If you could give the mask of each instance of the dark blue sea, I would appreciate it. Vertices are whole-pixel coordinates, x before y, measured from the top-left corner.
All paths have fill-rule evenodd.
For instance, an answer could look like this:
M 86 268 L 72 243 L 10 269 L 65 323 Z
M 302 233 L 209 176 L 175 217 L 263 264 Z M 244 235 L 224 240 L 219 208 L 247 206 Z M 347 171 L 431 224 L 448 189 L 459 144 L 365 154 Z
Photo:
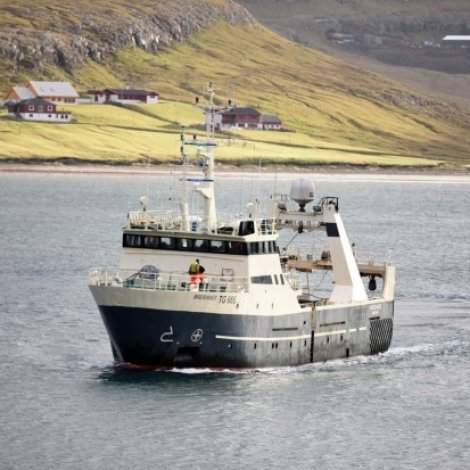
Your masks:
M 308 366 L 239 373 L 214 373 L 191 370 L 164 372 L 129 371 L 114 366 L 105 329 L 87 286 L 88 269 L 94 266 L 114 266 L 118 263 L 122 230 L 128 210 L 138 208 L 138 198 L 148 192 L 152 199 L 162 188 L 171 200 L 176 179 L 168 175 L 0 174 L 0 469 L 16 469 L 465 469 L 470 467 L 470 179 L 392 180 L 357 180 L 321 175 L 316 183 L 317 195 L 340 196 L 340 210 L 351 242 L 355 242 L 360 257 L 390 260 L 397 268 L 397 294 L 394 336 L 389 352 L 373 357 L 359 357 Z M 272 192 L 289 192 L 289 178 L 260 175 L 223 175 L 217 183 L 220 211 L 235 213 L 243 209 L 249 198 L 263 198 Z

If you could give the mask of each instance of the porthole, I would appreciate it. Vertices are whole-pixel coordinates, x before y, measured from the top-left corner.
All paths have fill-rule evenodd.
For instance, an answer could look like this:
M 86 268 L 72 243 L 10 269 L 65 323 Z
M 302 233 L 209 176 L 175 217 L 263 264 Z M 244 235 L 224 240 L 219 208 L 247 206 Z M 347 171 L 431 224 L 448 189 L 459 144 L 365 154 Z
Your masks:
M 330 337 L 327 337 L 326 340 L 327 343 L 331 342 L 330 341 Z
M 308 341 L 304 340 L 304 346 L 307 346 L 307 342 Z
M 232 343 L 229 343 L 227 346 L 228 349 L 231 349 L 232 347 Z
M 274 343 L 272 343 L 272 349 L 274 349 Z
M 257 343 L 254 343 L 254 349 L 258 348 L 257 347 Z
M 290 348 L 292 348 L 293 344 L 294 343 L 290 342 Z

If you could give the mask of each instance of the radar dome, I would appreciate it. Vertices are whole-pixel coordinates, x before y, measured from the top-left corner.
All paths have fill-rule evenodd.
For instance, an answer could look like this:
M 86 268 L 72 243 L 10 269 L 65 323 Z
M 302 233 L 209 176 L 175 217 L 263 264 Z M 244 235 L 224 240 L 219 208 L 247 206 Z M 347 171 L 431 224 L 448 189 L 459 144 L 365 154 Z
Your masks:
M 305 211 L 305 205 L 314 200 L 314 187 L 313 183 L 309 180 L 305 178 L 301 178 L 294 181 L 291 186 L 290 194 L 290 198 L 298 203 L 300 207 L 300 211 L 303 212 Z

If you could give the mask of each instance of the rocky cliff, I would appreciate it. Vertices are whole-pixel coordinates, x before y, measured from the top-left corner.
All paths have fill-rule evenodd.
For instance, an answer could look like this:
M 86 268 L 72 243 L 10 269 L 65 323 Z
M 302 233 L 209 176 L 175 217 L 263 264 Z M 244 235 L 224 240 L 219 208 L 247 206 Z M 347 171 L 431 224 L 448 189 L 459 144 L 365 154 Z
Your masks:
M 18 0 L 10 6 L 0 7 L 0 60 L 7 60 L 15 69 L 41 69 L 49 65 L 53 65 L 70 72 L 89 59 L 98 63 L 105 64 L 110 54 L 118 49 L 134 45 L 148 52 L 155 53 L 170 46 L 176 42 L 183 42 L 192 35 L 206 28 L 220 20 L 233 24 L 254 24 L 254 19 L 244 8 L 230 0 L 196 0 L 192 1 L 172 0 L 134 0 L 131 7 L 125 0 L 93 2 L 89 0 L 75 0 L 69 3 L 60 0 L 34 1 L 34 8 L 29 0 Z

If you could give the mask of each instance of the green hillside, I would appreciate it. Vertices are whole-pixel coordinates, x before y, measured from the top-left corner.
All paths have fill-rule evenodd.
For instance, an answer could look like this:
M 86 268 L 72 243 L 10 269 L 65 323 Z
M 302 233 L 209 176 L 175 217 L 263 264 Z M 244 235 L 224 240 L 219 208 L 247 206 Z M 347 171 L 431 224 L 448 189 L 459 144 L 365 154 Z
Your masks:
M 81 105 L 72 109 L 76 120 L 70 124 L 27 123 L 8 119 L 2 120 L 2 160 L 13 162 L 27 161 L 76 163 L 80 161 L 94 163 L 121 164 L 142 162 L 163 163 L 179 163 L 180 133 L 182 123 L 190 124 L 187 135 L 195 134 L 203 138 L 201 114 L 193 105 L 174 102 L 162 102 L 157 106 L 142 105 L 126 107 L 104 105 Z M 438 162 L 379 152 L 347 145 L 331 144 L 301 133 L 253 131 L 240 131 L 219 136 L 218 162 L 238 165 L 259 163 L 304 165 L 321 164 L 348 164 L 382 166 L 399 165 L 413 166 L 434 165 Z
M 59 125 L 15 122 L 3 116 L 0 120 L 1 159 L 52 159 L 63 157 L 120 162 L 141 160 L 150 155 L 158 161 L 175 161 L 178 157 L 178 135 L 180 123 L 200 125 L 203 119 L 191 105 L 195 95 L 201 95 L 207 81 L 213 81 L 219 89 L 218 96 L 234 100 L 238 105 L 256 105 L 264 114 L 278 114 L 289 132 L 241 132 L 233 134 L 231 145 L 223 145 L 218 153 L 222 158 L 237 164 L 259 160 L 300 164 L 335 163 L 386 165 L 438 164 L 459 165 L 467 163 L 470 139 L 465 131 L 469 127 L 470 117 L 465 111 L 430 97 L 423 96 L 395 83 L 348 66 L 334 59 L 293 43 L 258 25 L 230 25 L 225 22 L 219 22 L 189 39 L 156 54 L 134 47 L 120 49 L 109 55 L 105 65 L 91 60 L 70 72 L 51 64 L 32 73 L 24 69 L 12 73 L 7 59 L 1 61 L 0 68 L 3 74 L 2 91 L 6 90 L 20 79 L 64 79 L 72 81 L 79 90 L 108 86 L 142 87 L 158 91 L 165 102 L 155 105 L 127 109 L 108 106 L 81 105 L 70 108 L 74 115 L 74 123 Z

